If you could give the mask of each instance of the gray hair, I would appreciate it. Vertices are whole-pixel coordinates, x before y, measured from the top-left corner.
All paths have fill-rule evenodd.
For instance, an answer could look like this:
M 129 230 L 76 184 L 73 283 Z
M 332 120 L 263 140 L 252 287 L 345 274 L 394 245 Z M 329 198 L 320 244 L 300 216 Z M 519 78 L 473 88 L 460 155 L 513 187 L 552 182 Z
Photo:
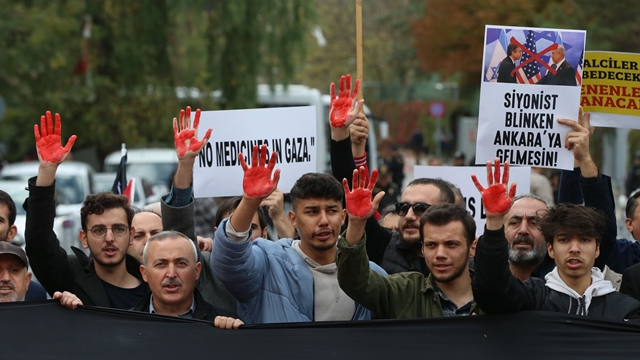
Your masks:
M 536 195 L 530 193 L 526 193 L 517 196 L 513 199 L 511 207 L 512 206 L 513 208 L 513 204 L 517 201 L 521 199 L 525 199 L 527 198 L 536 200 L 542 202 L 545 206 L 545 208 L 548 212 L 552 207 L 544 199 Z M 505 222 L 509 220 L 505 216 L 504 220 Z M 536 216 L 540 216 L 537 213 Z
M 564 56 L 565 54 L 565 47 L 562 45 L 558 45 L 557 50 L 560 54 Z
M 534 194 L 530 193 L 527 193 L 516 196 L 515 198 L 514 198 L 512 203 L 514 203 L 518 200 L 525 198 L 529 198 L 540 201 L 541 202 L 548 208 L 546 209 L 550 209 L 551 207 L 547 202 L 547 201 L 540 197 Z
M 179 238 L 183 238 L 189 241 L 191 245 L 193 251 L 194 259 L 194 263 L 198 263 L 198 254 L 196 246 L 194 242 L 188 237 L 182 233 L 177 231 L 171 230 L 166 230 L 168 231 L 163 231 L 152 236 L 148 239 L 144 247 L 143 252 L 143 265 L 146 266 L 147 264 L 147 257 L 149 244 L 154 241 L 159 241 L 170 238 L 172 239 Z

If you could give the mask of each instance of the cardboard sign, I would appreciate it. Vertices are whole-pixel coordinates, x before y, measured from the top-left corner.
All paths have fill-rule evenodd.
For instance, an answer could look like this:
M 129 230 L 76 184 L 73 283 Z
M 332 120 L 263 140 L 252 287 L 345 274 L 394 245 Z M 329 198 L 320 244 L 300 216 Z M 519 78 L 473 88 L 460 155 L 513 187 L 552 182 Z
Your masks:
M 428 178 L 440 178 L 448 181 L 460 187 L 467 209 L 474 218 L 477 227 L 476 234 L 478 237 L 484 233 L 484 226 L 486 222 L 486 215 L 480 194 L 473 183 L 470 175 L 475 174 L 480 182 L 485 188 L 487 187 L 486 172 L 486 167 L 427 166 L 414 166 L 414 177 L 417 178 L 423 177 Z M 517 184 L 516 195 L 525 194 L 530 192 L 530 183 L 531 169 L 528 167 L 510 167 L 510 173 L 509 184 L 516 182 Z
M 640 129 L 640 54 L 592 51 L 585 52 L 581 105 L 584 110 L 591 113 L 590 121 L 592 126 Z
M 507 161 L 514 165 L 567 169 L 572 169 L 574 160 L 572 152 L 564 148 L 565 137 L 571 128 L 556 122 L 561 118 L 577 120 L 580 102 L 581 66 L 584 50 L 586 31 L 510 27 L 486 26 L 485 43 L 478 123 L 478 136 L 476 146 L 476 164 L 482 164 L 497 157 L 503 162 Z
M 239 196 L 243 194 L 242 184 L 244 173 L 237 154 L 242 153 L 248 166 L 251 167 L 251 154 L 253 146 L 267 145 L 267 161 L 273 151 L 277 151 L 277 162 L 275 168 L 282 170 L 278 188 L 287 194 L 294 184 L 303 174 L 316 171 L 316 111 L 314 106 L 298 107 L 218 111 L 202 111 L 198 134 L 199 138 L 203 136 L 208 128 L 213 129 L 209 142 L 202 150 L 195 162 L 193 184 L 195 197 Z

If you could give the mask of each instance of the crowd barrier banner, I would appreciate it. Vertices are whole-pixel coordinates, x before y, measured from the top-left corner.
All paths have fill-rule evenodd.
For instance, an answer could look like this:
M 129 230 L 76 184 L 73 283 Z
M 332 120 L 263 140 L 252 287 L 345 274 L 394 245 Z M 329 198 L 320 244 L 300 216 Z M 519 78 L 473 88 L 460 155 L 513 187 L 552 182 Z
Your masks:
M 204 321 L 190 320 L 110 309 L 87 307 L 71 310 L 64 308 L 56 301 L 0 304 L 0 313 L 5 331 L 5 345 L 2 350 L 2 359 L 270 359 L 343 359 L 348 360 L 367 359 L 523 359 L 639 359 L 640 326 L 549 312 L 525 312 L 509 314 L 430 319 L 259 325 L 242 327 L 238 330 L 221 330 Z

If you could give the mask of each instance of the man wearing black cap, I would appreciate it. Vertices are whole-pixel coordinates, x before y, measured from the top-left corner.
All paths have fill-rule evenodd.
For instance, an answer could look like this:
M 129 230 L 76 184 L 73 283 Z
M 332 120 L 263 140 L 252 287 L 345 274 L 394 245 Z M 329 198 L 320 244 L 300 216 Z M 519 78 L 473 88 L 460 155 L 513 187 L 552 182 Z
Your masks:
M 28 289 L 32 274 L 28 272 L 28 262 L 25 252 L 19 247 L 7 242 L 0 242 L 0 302 L 9 302 L 24 301 L 26 293 Z

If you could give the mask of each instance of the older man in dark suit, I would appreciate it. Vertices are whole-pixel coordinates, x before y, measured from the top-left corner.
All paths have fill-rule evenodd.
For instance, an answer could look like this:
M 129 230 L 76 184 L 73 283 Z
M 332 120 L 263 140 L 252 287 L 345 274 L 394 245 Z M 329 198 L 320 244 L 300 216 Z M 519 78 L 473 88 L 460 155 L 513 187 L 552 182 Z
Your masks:
M 559 45 L 556 50 L 553 50 L 551 54 L 551 58 L 553 62 L 552 67 L 556 72 L 554 75 L 551 71 L 547 71 L 547 73 L 537 84 L 558 85 L 573 86 L 577 85 L 574 68 L 565 60 L 565 46 Z

